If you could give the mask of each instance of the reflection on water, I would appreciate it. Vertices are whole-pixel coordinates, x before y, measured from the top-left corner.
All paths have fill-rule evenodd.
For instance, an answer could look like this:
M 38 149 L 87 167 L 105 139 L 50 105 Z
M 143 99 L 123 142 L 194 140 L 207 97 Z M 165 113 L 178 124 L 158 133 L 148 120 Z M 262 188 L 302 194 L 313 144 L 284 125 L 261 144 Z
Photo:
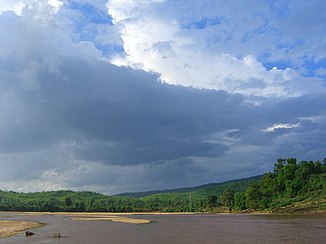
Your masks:
M 1 213 L 0 217 L 7 219 L 21 219 L 46 223 L 46 226 L 34 231 L 37 235 L 30 237 L 26 237 L 22 234 L 17 236 L 5 239 L 1 239 L 0 243 L 62 243 L 66 244 L 75 243 L 82 244 L 121 243 L 125 244 L 132 243 L 138 244 L 157 243 L 220 243 L 287 243 L 295 244 L 306 243 L 325 243 L 326 237 L 326 214 L 292 215 L 209 215 L 205 214 L 201 215 L 154 215 L 134 216 L 132 217 L 152 220 L 153 222 L 149 224 L 139 225 L 102 221 L 82 221 L 72 220 L 66 216 L 21 216 L 13 214 Z M 57 238 L 52 235 L 59 232 L 62 237 Z

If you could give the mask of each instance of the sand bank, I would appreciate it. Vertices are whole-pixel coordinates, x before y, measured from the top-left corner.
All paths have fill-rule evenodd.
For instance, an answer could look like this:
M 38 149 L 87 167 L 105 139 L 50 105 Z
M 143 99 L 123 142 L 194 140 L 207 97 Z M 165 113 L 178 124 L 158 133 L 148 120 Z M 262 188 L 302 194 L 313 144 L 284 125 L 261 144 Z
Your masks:
M 0 220 L 0 238 L 3 238 L 13 236 L 19 233 L 21 233 L 27 230 L 40 227 L 44 225 L 41 224 L 36 222 L 22 221 L 4 220 Z
M 48 215 L 55 215 L 66 216 L 70 217 L 71 220 L 84 221 L 105 221 L 120 222 L 134 224 L 146 224 L 151 222 L 151 220 L 141 219 L 128 217 L 125 215 L 132 215 L 136 213 L 115 213 L 93 212 L 41 212 L 16 212 L 13 214 L 24 215 L 31 215 L 35 216 Z
M 112 216 L 108 217 L 74 217 L 70 218 L 73 220 L 88 221 L 108 221 L 119 222 L 135 224 L 146 224 L 151 222 L 150 220 L 140 219 L 131 218 L 118 216 Z

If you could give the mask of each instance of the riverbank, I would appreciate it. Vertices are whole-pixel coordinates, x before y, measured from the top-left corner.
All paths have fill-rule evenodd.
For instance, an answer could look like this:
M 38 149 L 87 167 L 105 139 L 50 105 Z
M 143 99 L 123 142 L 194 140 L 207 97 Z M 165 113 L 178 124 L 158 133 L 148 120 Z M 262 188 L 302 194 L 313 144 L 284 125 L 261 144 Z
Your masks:
M 245 218 L 264 216 L 267 218 L 275 216 L 283 216 L 288 214 L 286 213 L 274 213 L 263 211 L 254 211 L 250 212 L 235 212 L 229 213 L 225 212 L 213 213 L 205 213 L 199 212 L 195 213 L 183 212 L 176 213 L 146 212 L 120 213 L 94 212 L 33 212 L 0 212 L 2 216 L 0 223 L 0 239 L 1 239 L 16 235 L 30 229 L 38 228 L 44 226 L 44 224 L 40 224 L 40 222 L 49 224 L 54 221 L 65 222 L 75 225 L 84 226 L 87 222 L 93 226 L 105 225 L 110 222 L 116 222 L 125 223 L 130 226 L 148 224 L 154 221 L 156 224 L 158 219 L 163 218 L 171 218 L 172 221 L 176 218 L 198 218 L 200 219 L 211 218 L 215 215 L 218 218 L 234 218 L 243 216 Z M 326 216 L 326 210 L 318 210 L 320 211 L 308 212 L 304 214 L 298 212 L 289 214 L 288 216 L 308 216 Z M 57 229 L 52 233 L 41 231 L 36 231 L 38 237 L 42 233 L 48 233 L 47 236 L 54 237 L 53 233 L 64 233 L 65 234 L 66 229 L 63 230 L 61 224 L 56 227 Z M 313 213 L 320 213 L 317 215 Z M 117 228 L 112 225 L 111 227 Z
M 122 215 L 109 213 L 54 213 L 42 214 L 0 212 L 0 218 L 7 220 L 28 221 L 46 223 L 45 227 L 31 230 L 36 234 L 31 237 L 26 237 L 23 233 L 12 237 L 0 239 L 0 244 L 39 244 L 44 243 L 87 244 L 91 243 L 104 244 L 111 243 L 122 244 L 126 243 L 135 244 L 147 244 L 154 243 L 158 244 L 173 243 L 179 244 L 184 243 L 194 244 L 197 243 L 206 243 L 208 244 L 219 243 L 231 244 L 236 243 L 258 243 L 271 244 L 275 243 L 286 244 L 294 243 L 299 244 L 310 243 L 323 244 L 326 237 L 324 231 L 326 224 L 326 215 L 316 214 L 308 214 L 300 215 L 292 214 L 288 215 L 276 214 L 186 214 L 188 213 L 176 214 L 160 213 L 141 215 L 125 213 Z M 142 224 L 142 225 L 102 220 L 102 218 L 114 218 L 115 215 L 119 218 L 147 219 L 153 221 L 153 224 Z M 81 216 L 85 216 L 82 218 L 90 218 L 90 220 L 75 220 Z M 98 218 L 96 222 L 92 218 Z
M 3 220 L 0 220 L 0 238 L 4 238 L 16 235 L 30 229 L 38 228 L 43 226 L 43 224 L 35 222 L 25 221 L 4 220 Z
M 150 215 L 190 215 L 213 214 L 221 215 L 236 214 L 246 214 L 253 215 L 268 214 L 299 214 L 322 213 L 326 213 L 326 206 L 321 207 L 320 202 L 316 204 L 307 203 L 305 204 L 295 204 L 275 209 L 258 210 L 250 209 L 239 211 L 233 210 L 230 212 L 226 209 L 217 209 L 209 211 L 201 212 L 28 212 L 6 211 L 0 211 L 0 212 L 5 213 L 19 215 L 30 215 L 34 216 L 43 215 L 62 215 L 81 220 L 108 220 L 115 221 L 122 220 L 119 222 L 130 222 L 131 217 L 127 217 L 125 216 Z
M 118 213 L 96 212 L 6 212 L 6 213 L 10 214 L 29 216 L 43 216 L 47 215 L 56 216 L 65 216 L 71 219 L 71 220 L 84 221 L 105 221 L 120 222 L 134 224 L 147 224 L 151 222 L 151 220 L 135 218 L 133 218 L 125 215 L 145 215 L 145 213 Z M 146 213 L 149 214 L 154 215 L 158 213 Z
M 79 221 L 104 221 L 119 222 L 131 224 L 148 224 L 152 220 L 127 217 L 126 215 L 132 215 L 129 213 L 123 213 L 119 214 L 115 213 L 116 214 L 110 213 L 90 213 L 68 212 L 1 212 L 8 214 L 8 216 L 12 215 L 27 216 L 63 216 L 67 217 L 72 220 Z M 37 228 L 44 226 L 45 225 L 37 222 L 16 220 L 6 220 L 2 219 L 0 222 L 0 239 L 9 237 L 14 236 L 25 231 Z

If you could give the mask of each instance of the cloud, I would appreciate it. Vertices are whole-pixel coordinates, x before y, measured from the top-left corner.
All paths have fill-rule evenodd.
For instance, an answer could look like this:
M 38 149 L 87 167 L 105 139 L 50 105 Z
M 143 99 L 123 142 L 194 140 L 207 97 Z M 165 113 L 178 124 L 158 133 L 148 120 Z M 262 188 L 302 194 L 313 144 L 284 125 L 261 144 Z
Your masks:
M 299 126 L 299 123 L 294 123 L 296 124 L 273 124 L 272 126 L 265 129 L 262 131 L 269 132 L 273 132 L 280 129 L 288 129 L 295 128 Z
M 324 144 L 326 120 L 326 97 L 323 89 L 315 93 L 319 85 L 307 84 L 310 80 L 317 84 L 320 80 L 313 77 L 303 77 L 292 69 L 268 69 L 253 55 L 216 55 L 208 63 L 206 53 L 194 56 L 191 50 L 183 57 L 175 45 L 190 45 L 189 37 L 174 37 L 180 30 L 176 23 L 176 32 L 169 35 L 171 29 L 162 24 L 162 37 L 158 32 L 150 52 L 166 55 L 156 62 L 162 62 L 162 70 L 172 60 L 185 60 L 181 66 L 182 74 L 201 78 L 203 65 L 196 69 L 195 62 L 206 64 L 208 76 L 221 72 L 221 76 L 228 72 L 228 80 L 218 83 L 223 90 L 192 88 L 165 82 L 160 78 L 171 73 L 159 73 L 127 67 L 118 67 L 110 62 L 114 54 L 121 55 L 121 51 L 112 49 L 108 55 L 99 46 L 100 39 L 108 45 L 118 45 L 121 25 L 134 24 L 138 9 L 127 15 L 129 9 L 123 4 L 115 17 L 104 24 L 100 21 L 91 22 L 86 16 L 88 10 L 101 17 L 105 8 L 103 1 L 88 2 L 92 7 L 90 11 L 87 1 L 79 1 L 78 7 L 65 3 L 55 12 L 39 5 L 31 5 L 19 15 L 12 12 L 1 12 L 0 17 L 0 115 L 0 164 L 3 169 L 0 173 L 0 189 L 27 191 L 63 189 L 92 190 L 110 194 L 125 191 L 137 191 L 189 186 L 255 175 L 271 169 L 274 160 L 279 157 L 296 157 L 304 159 L 319 159 L 324 157 Z M 204 17 L 198 11 L 195 19 L 184 19 L 185 32 L 216 27 L 224 22 L 225 18 Z M 152 6 L 165 6 L 163 1 L 152 1 L 143 6 L 151 14 L 156 27 L 156 12 L 152 13 Z M 75 29 L 81 23 L 81 29 L 90 35 L 83 35 Z M 226 70 L 216 72 L 210 62 Z M 181 73 L 176 73 L 176 80 L 183 80 Z M 75 20 L 76 16 L 84 16 L 80 23 Z M 272 133 L 267 133 L 265 128 L 275 128 Z M 297 97 L 287 97 L 291 92 Z M 131 53 L 126 49 L 127 57 Z
M 116 65 L 126 65 L 160 73 L 161 79 L 170 84 L 179 84 L 198 88 L 219 89 L 234 93 L 263 96 L 297 96 L 303 94 L 316 93 L 325 89 L 325 81 L 317 77 L 307 77 L 303 74 L 309 69 L 305 65 L 308 60 L 318 66 L 315 62 L 326 57 L 324 45 L 317 41 L 325 38 L 325 33 L 321 28 L 324 22 L 321 18 L 322 14 L 305 16 L 301 22 L 302 15 L 308 8 L 312 14 L 317 7 L 319 14 L 326 6 L 320 0 L 313 3 L 303 1 L 280 4 L 263 1 L 250 1 L 245 3 L 233 2 L 211 1 L 207 0 L 203 2 L 183 1 L 176 3 L 172 1 L 130 1 L 126 2 L 116 1 L 108 1 L 108 10 L 116 26 L 120 27 L 125 53 L 113 60 Z M 298 27 L 297 22 L 304 24 L 306 28 Z M 304 33 L 303 29 L 309 29 L 310 34 Z

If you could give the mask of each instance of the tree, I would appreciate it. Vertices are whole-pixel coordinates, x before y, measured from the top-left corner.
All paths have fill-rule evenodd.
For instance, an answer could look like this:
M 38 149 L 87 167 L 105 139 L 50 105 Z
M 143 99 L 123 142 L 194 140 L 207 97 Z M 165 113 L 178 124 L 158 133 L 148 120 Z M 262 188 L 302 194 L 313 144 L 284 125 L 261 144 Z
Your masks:
M 212 208 L 217 206 L 217 196 L 212 194 L 209 194 L 208 197 L 208 207 Z
M 261 188 L 260 188 L 262 193 L 264 197 L 269 198 L 276 194 L 277 190 L 277 184 L 275 174 L 271 173 L 265 173 L 261 179 Z
M 297 159 L 295 158 L 289 158 L 285 161 L 287 161 L 287 164 L 296 165 L 297 163 Z
M 323 166 L 321 162 L 320 161 L 316 161 L 314 164 L 315 168 L 315 173 L 314 171 L 315 174 L 319 174 L 323 172 Z
M 229 211 L 231 211 L 233 207 L 234 203 L 234 196 L 235 192 L 233 190 L 227 189 L 226 189 L 220 197 L 220 200 L 222 204 L 223 205 L 229 209 Z
M 86 210 L 86 206 L 84 202 L 82 201 L 78 202 L 75 202 L 74 207 L 75 211 L 79 211 L 84 212 Z
M 246 205 L 246 196 L 244 192 L 236 192 L 234 195 L 234 209 L 239 210 L 243 210 L 247 208 Z
M 285 191 L 290 192 L 288 191 L 290 190 L 285 188 L 290 187 L 291 184 L 288 182 L 290 182 L 294 179 L 296 170 L 297 170 L 299 166 L 296 163 L 296 159 L 294 158 L 290 158 L 288 159 L 287 160 L 287 164 L 284 164 L 282 168 L 276 172 L 277 186 L 277 191 L 282 194 Z
M 68 208 L 73 205 L 71 204 L 73 203 L 71 198 L 70 197 L 66 197 L 65 200 L 65 204 Z
M 246 206 L 249 208 L 256 209 L 260 209 L 261 205 L 260 200 L 261 202 L 262 196 L 262 194 L 260 190 L 260 184 L 258 183 L 252 183 L 248 188 L 245 194 L 246 194 Z
M 283 168 L 286 162 L 286 159 L 280 158 L 278 160 L 277 158 L 277 163 L 274 164 L 275 168 L 274 166 L 274 171 L 275 173 L 279 173 Z
M 47 203 L 48 203 L 48 211 L 56 211 L 60 210 L 60 201 L 58 199 L 54 198 L 50 198 Z
M 325 157 L 322 161 L 325 166 L 326 164 L 326 159 Z

